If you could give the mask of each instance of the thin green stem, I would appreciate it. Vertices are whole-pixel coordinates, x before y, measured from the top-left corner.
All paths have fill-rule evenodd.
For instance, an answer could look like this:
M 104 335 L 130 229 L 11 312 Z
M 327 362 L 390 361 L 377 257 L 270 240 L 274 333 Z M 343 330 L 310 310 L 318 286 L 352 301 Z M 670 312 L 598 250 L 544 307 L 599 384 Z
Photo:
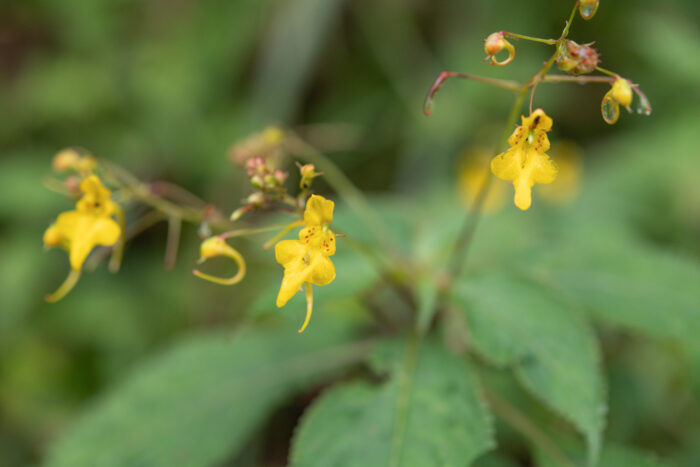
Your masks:
M 304 224 L 303 220 L 298 220 L 287 225 L 281 229 L 279 233 L 278 233 L 263 245 L 264 250 L 269 248 L 275 243 L 283 237 L 289 232 L 295 228 L 303 226 Z
M 550 45 L 555 45 L 558 41 L 555 39 L 544 39 L 531 36 L 523 35 L 506 31 L 503 31 L 503 34 L 507 37 L 526 40 L 545 44 Z
M 233 230 L 217 235 L 223 239 L 224 239 L 257 234 L 266 233 L 271 231 L 275 231 L 283 229 L 289 225 L 285 224 L 283 225 L 278 225 L 268 226 L 256 228 L 249 228 Z
M 198 209 L 187 206 L 181 206 L 165 199 L 153 193 L 150 185 L 143 183 L 139 179 L 123 168 L 117 165 L 100 159 L 100 166 L 103 167 L 107 174 L 123 187 L 124 192 L 128 195 L 132 196 L 147 205 L 163 213 L 168 217 L 176 217 L 184 221 L 197 224 L 203 220 L 207 211 L 206 207 L 202 209 Z M 218 215 L 208 219 L 211 224 L 223 229 L 227 228 L 232 224 Z
M 179 248 L 182 223 L 182 219 L 175 216 L 168 217 L 168 230 L 166 242 L 166 250 L 164 258 L 164 267 L 168 270 L 172 269 L 175 265 Z
M 474 202 L 468 212 L 462 227 L 454 245 L 450 263 L 448 269 L 450 279 L 448 285 L 458 278 L 462 273 L 469 247 L 479 222 L 484 203 L 491 185 L 493 177 L 488 176 L 480 189 Z M 528 90 L 528 84 L 522 86 L 509 114 L 503 135 L 498 145 L 498 151 L 504 149 L 508 138 L 516 121 Z
M 568 36 L 571 26 L 572 23 L 579 5 L 579 1 L 576 1 L 573 8 L 569 18 L 562 33 L 562 35 L 559 41 L 557 42 L 559 42 Z
M 560 75 L 546 75 L 542 80 L 543 82 L 554 83 L 567 82 L 571 82 L 580 84 L 593 83 L 612 83 L 615 79 L 610 77 L 602 76 L 582 76 Z
M 611 71 L 601 67 L 596 67 L 596 71 L 598 71 L 612 77 L 616 79 L 619 78 L 619 75 Z

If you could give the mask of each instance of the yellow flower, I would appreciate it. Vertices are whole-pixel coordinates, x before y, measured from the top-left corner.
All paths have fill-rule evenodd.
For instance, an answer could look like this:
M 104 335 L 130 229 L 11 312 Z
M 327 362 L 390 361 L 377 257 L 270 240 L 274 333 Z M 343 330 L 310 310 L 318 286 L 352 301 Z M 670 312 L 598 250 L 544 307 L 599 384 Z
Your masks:
M 632 102 L 633 98 L 633 92 L 629 83 L 626 79 L 618 78 L 613 84 L 611 89 L 612 95 L 619 104 L 627 108 Z
M 633 91 L 628 80 L 618 77 L 614 82 L 610 90 L 605 94 L 601 104 L 601 112 L 605 122 L 612 125 L 619 119 L 620 113 L 619 106 L 621 105 L 627 108 L 628 111 L 631 111 L 630 106 L 633 99 Z
M 85 174 L 91 173 L 97 164 L 95 157 L 89 154 L 82 154 L 77 150 L 73 148 L 67 148 L 55 155 L 52 161 L 52 167 L 57 171 L 62 172 L 72 170 Z
M 313 302 L 312 285 L 325 286 L 335 279 L 335 268 L 329 257 L 336 253 L 335 236 L 327 226 L 332 222 L 334 203 L 319 195 L 312 195 L 308 201 L 305 209 L 303 223 L 304 227 L 299 234 L 299 240 L 284 240 L 277 243 L 275 247 L 276 261 L 284 267 L 284 275 L 276 302 L 278 307 L 284 306 L 298 291 L 302 285 L 306 284 L 307 308 L 306 319 L 299 332 L 303 332 L 308 324 L 311 315 Z
M 242 280 L 246 273 L 246 264 L 242 255 L 236 250 L 226 243 L 225 239 L 220 236 L 207 238 L 201 245 L 200 250 L 200 264 L 208 259 L 220 256 L 225 256 L 234 260 L 238 266 L 238 272 L 233 276 L 229 278 L 221 278 L 203 273 L 197 269 L 193 271 L 194 275 L 206 280 L 223 285 L 232 285 L 236 284 Z
M 71 268 L 71 274 L 57 292 L 47 297 L 48 301 L 55 301 L 63 297 L 76 283 L 85 260 L 95 246 L 110 246 L 115 244 L 121 236 L 122 228 L 111 216 L 116 214 L 120 208 L 110 200 L 111 191 L 104 187 L 96 175 L 91 175 L 81 181 L 80 186 L 83 195 L 76 205 L 76 209 L 60 214 L 55 223 L 46 230 L 43 240 L 46 247 L 60 246 L 68 251 Z
M 513 182 L 515 191 L 514 202 L 517 207 L 526 211 L 531 206 L 531 190 L 533 185 L 551 183 L 557 176 L 557 167 L 544 152 L 549 149 L 550 145 L 546 132 L 552 128 L 552 119 L 546 115 L 542 109 L 537 109 L 528 117 L 522 116 L 522 124 L 518 126 L 508 140 L 510 147 L 507 151 L 495 157 L 491 162 L 491 171 L 499 178 Z

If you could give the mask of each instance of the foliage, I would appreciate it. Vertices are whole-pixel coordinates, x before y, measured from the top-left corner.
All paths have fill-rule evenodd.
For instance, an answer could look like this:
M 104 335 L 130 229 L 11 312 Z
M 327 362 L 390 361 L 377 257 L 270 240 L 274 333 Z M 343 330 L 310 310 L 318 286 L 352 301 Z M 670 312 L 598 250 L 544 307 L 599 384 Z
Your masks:
M 430 120 L 420 115 L 420 104 L 435 75 L 445 66 L 472 72 L 486 36 L 495 28 L 556 32 L 569 7 L 542 0 L 502 3 L 274 0 L 172 2 L 120 0 L 12 1 L 0 5 L 0 439 L 0 465 L 294 465 L 497 466 L 536 465 L 700 465 L 700 344 L 700 274 L 697 110 L 688 105 L 698 84 L 697 62 L 690 59 L 700 43 L 691 18 L 699 13 L 696 2 L 603 1 L 594 22 L 577 21 L 576 41 L 596 40 L 604 60 L 634 74 L 656 104 L 649 119 L 624 118 L 611 130 L 599 118 L 600 88 L 555 84 L 539 86 L 537 97 L 555 118 L 551 139 L 573 138 L 584 149 L 584 176 L 577 199 L 565 205 L 534 204 L 526 214 L 510 207 L 484 215 L 470 244 L 465 272 L 444 300 L 441 281 L 466 209 L 457 203 L 455 168 L 459 152 L 497 139 L 508 93 L 474 84 L 445 86 Z M 331 158 L 367 196 L 386 230 L 381 238 L 319 176 L 314 189 L 335 200 L 334 233 L 339 234 L 334 284 L 316 289 L 314 321 L 301 337 L 295 332 L 304 315 L 303 297 L 294 297 L 284 310 L 273 307 L 282 274 L 271 251 L 259 247 L 268 237 L 238 241 L 251 272 L 237 288 L 221 288 L 190 276 L 198 247 L 195 228 L 184 227 L 178 261 L 171 271 L 162 271 L 165 226 L 160 223 L 128 245 L 121 273 L 112 275 L 103 267 L 83 277 L 80 289 L 50 308 L 41 299 L 60 280 L 68 261 L 58 253 L 41 253 L 41 235 L 56 214 L 72 207 L 39 186 L 54 152 L 77 143 L 149 180 L 171 179 L 231 212 L 248 193 L 247 182 L 224 164 L 229 145 L 273 122 L 292 127 Z M 545 58 L 519 40 L 511 73 L 523 75 Z M 394 255 L 404 267 L 388 271 L 376 268 Z

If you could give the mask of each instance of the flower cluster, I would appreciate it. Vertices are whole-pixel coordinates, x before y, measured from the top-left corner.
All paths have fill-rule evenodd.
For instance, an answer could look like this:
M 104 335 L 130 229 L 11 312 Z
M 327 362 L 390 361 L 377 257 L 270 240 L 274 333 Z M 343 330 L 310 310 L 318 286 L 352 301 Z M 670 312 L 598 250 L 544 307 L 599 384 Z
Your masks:
M 277 234 L 265 244 L 265 249 L 275 244 L 275 257 L 284 272 L 276 304 L 282 308 L 302 287 L 306 287 L 307 309 L 306 318 L 299 332 L 303 332 L 308 325 L 313 308 L 313 286 L 327 285 L 335 279 L 335 268 L 330 258 L 336 251 L 336 236 L 329 227 L 333 217 L 334 202 L 309 192 L 314 180 L 321 175 L 313 164 L 297 164 L 299 189 L 296 195 L 291 195 L 285 184 L 289 174 L 280 168 L 288 151 L 283 145 L 288 134 L 276 127 L 271 127 L 233 147 L 231 155 L 245 170 L 253 191 L 227 221 L 214 208 L 183 189 L 166 182 L 143 183 L 122 168 L 96 158 L 86 151 L 73 148 L 60 151 L 51 162 L 55 171 L 69 173 L 64 180 L 49 178 L 46 183 L 54 190 L 68 195 L 75 200 L 75 209 L 60 214 L 44 233 L 43 242 L 46 247 L 60 247 L 68 252 L 70 273 L 61 286 L 46 297 L 51 303 L 60 300 L 75 286 L 89 256 L 99 247 L 103 247 L 100 254 L 92 255 L 98 262 L 105 252 L 111 252 L 110 269 L 116 271 L 119 266 L 127 232 L 124 208 L 131 202 L 138 202 L 153 210 L 134 222 L 135 230 L 141 231 L 162 219 L 168 219 L 169 231 L 166 265 L 172 263 L 177 247 L 181 220 L 187 220 L 199 224 L 199 232 L 204 238 L 200 247 L 200 264 L 217 257 L 228 258 L 237 264 L 237 270 L 232 277 L 219 277 L 196 269 L 192 272 L 198 277 L 221 285 L 235 285 L 244 279 L 247 269 L 244 257 L 228 242 L 229 238 L 278 230 Z M 294 214 L 298 219 L 286 225 L 255 228 L 244 227 L 212 235 L 212 231 L 236 222 L 245 213 L 256 208 Z M 300 226 L 299 240 L 282 240 L 286 234 Z M 109 181 L 116 191 L 120 203 L 115 202 L 112 191 L 105 186 L 103 179 Z
M 335 277 L 335 269 L 329 257 L 336 253 L 336 236 L 329 228 L 333 215 L 334 203 L 319 195 L 307 196 L 314 179 L 321 175 L 312 164 L 297 164 L 299 172 L 299 193 L 295 196 L 291 195 L 285 185 L 289 174 L 278 168 L 280 161 L 275 159 L 286 153 L 281 144 L 285 133 L 278 129 L 269 129 L 235 146 L 233 159 L 244 167 L 254 192 L 246 198 L 242 206 L 234 211 L 230 219 L 237 222 L 246 212 L 254 210 L 268 210 L 289 211 L 299 214 L 301 219 L 282 227 L 274 237 L 265 244 L 265 249 L 275 244 L 275 259 L 285 270 L 276 303 L 278 307 L 284 306 L 302 287 L 306 287 L 307 311 L 306 318 L 299 332 L 303 332 L 309 322 L 313 308 L 313 285 L 320 286 L 329 284 Z M 241 254 L 226 242 L 227 238 L 254 232 L 243 229 L 230 231 L 208 238 L 201 244 L 201 261 L 218 256 L 228 257 L 237 263 L 239 271 L 231 278 L 221 278 L 195 270 L 194 274 L 203 279 L 223 285 L 232 285 L 242 281 L 246 271 L 245 262 Z M 298 240 L 281 240 L 289 231 L 302 226 Z
M 558 167 L 545 152 L 551 147 L 547 134 L 552 127 L 552 119 L 541 109 L 532 110 L 535 92 L 540 84 L 550 82 L 574 82 L 581 83 L 606 82 L 611 84 L 611 89 L 605 94 L 601 103 L 601 110 L 604 121 L 612 125 L 619 119 L 619 107 L 623 105 L 629 112 L 635 93 L 639 98 L 639 113 L 651 114 L 651 108 L 648 101 L 637 85 L 613 72 L 600 67 L 600 54 L 592 47 L 593 43 L 580 44 L 568 38 L 572 21 L 577 11 L 586 20 L 593 18 L 599 6 L 599 0 L 578 0 L 558 39 L 545 39 L 504 31 L 495 32 L 486 37 L 484 48 L 487 60 L 493 65 L 503 66 L 512 62 L 515 56 L 515 48 L 506 38 L 521 39 L 555 47 L 551 58 L 524 84 L 452 71 L 442 71 L 429 91 L 423 111 L 429 116 L 435 94 L 448 78 L 458 77 L 502 87 L 519 93 L 505 135 L 510 134 L 507 141 L 509 148 L 491 160 L 490 169 L 496 177 L 514 183 L 514 205 L 523 210 L 528 210 L 532 203 L 532 187 L 537 184 L 551 184 L 558 175 Z M 529 116 L 521 115 L 522 124 L 509 134 L 528 91 L 530 95 L 530 107 Z M 477 194 L 469 194 L 475 200 L 473 209 L 479 210 L 491 197 Z M 549 75 L 549 70 L 555 65 L 567 75 Z M 501 61 L 495 56 L 505 50 L 509 55 Z M 480 183 L 482 190 L 489 190 L 490 183 Z M 608 76 L 586 76 L 596 71 Z

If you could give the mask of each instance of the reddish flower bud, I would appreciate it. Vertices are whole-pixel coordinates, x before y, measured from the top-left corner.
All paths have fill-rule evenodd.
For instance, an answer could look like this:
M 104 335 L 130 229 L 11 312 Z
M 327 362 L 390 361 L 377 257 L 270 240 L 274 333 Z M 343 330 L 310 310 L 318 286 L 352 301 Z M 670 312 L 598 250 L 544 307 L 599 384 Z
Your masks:
M 506 40 L 502 32 L 495 32 L 488 36 L 485 40 L 484 50 L 487 55 L 486 59 L 490 60 L 491 64 L 502 66 L 506 65 L 514 59 L 515 51 L 513 45 Z M 504 50 L 508 50 L 508 57 L 501 61 L 496 60 L 495 55 Z
M 598 52 L 588 44 L 581 45 L 568 39 L 560 50 L 556 61 L 557 65 L 561 70 L 574 75 L 585 74 L 593 72 L 597 67 L 600 61 Z

